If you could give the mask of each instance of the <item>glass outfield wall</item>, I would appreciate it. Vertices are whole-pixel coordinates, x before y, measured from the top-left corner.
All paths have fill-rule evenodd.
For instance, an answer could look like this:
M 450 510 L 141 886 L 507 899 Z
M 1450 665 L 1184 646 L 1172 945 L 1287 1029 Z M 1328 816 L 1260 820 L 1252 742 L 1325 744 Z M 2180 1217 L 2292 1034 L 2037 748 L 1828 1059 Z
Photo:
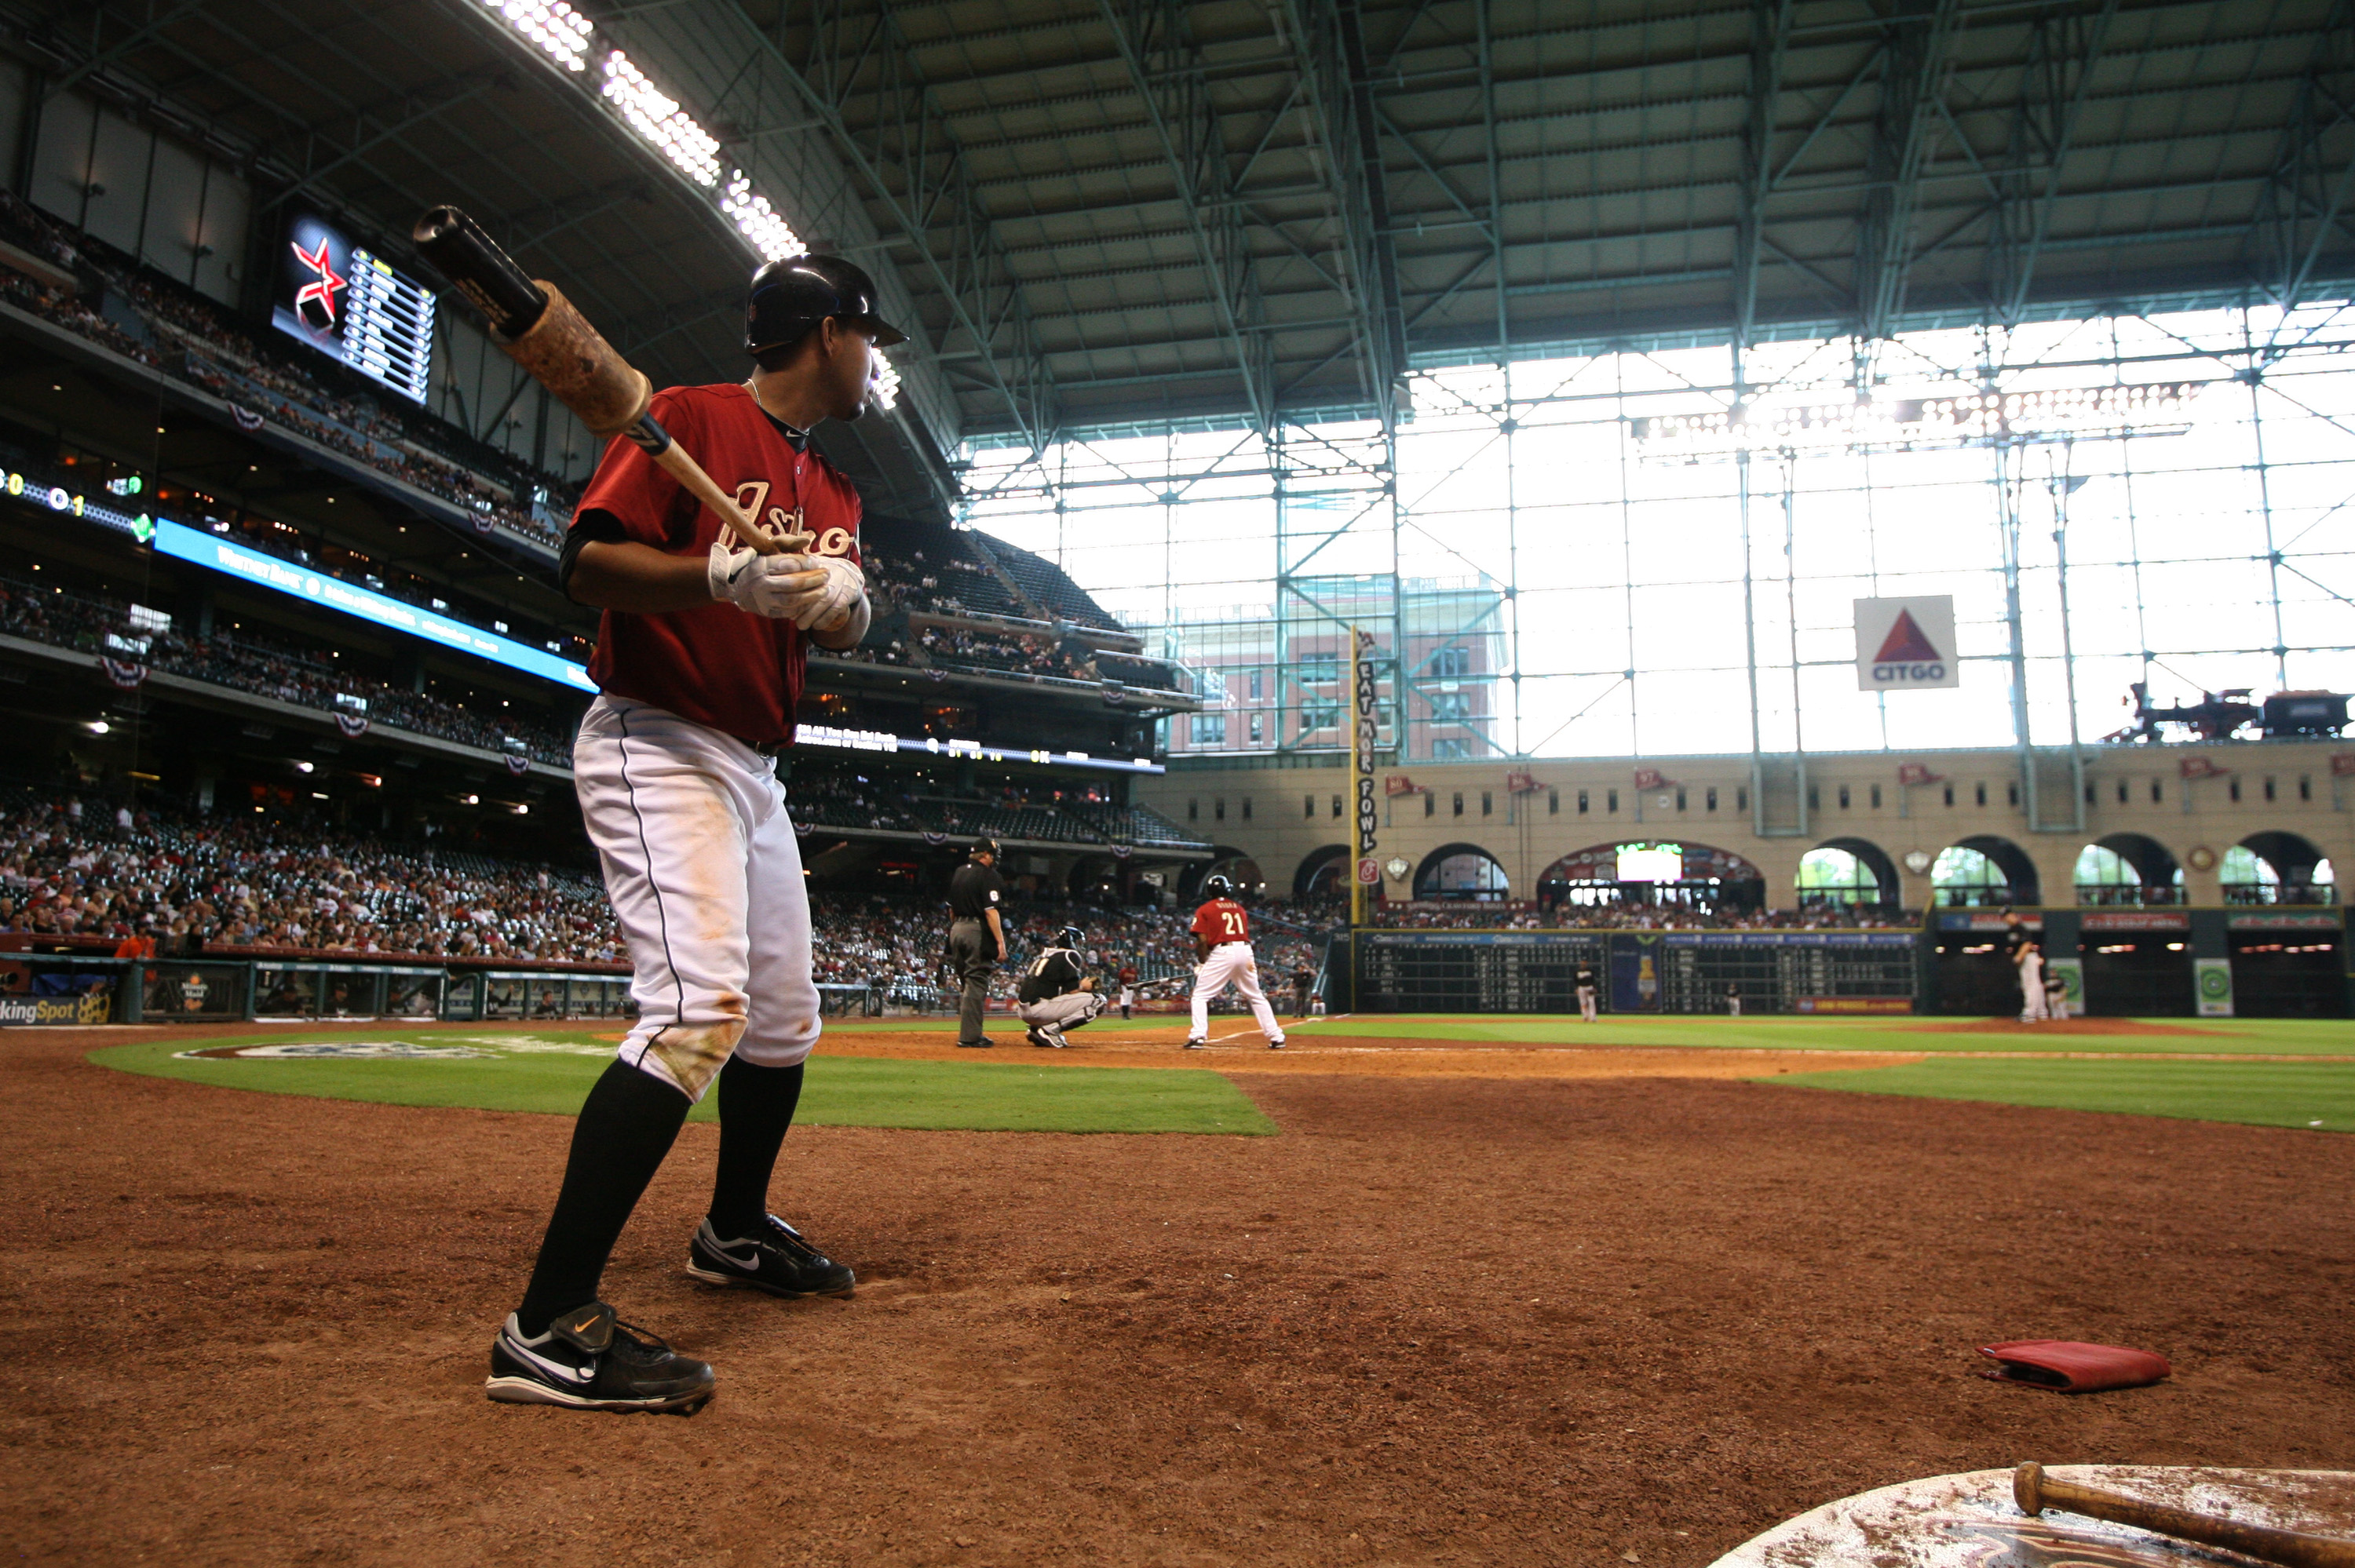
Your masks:
M 1392 434 L 1368 424 L 1091 434 L 1040 451 L 982 446 L 968 452 L 966 521 L 1054 559 L 1161 653 L 1192 668 L 1209 709 L 1168 723 L 1172 754 L 1337 749 L 1335 673 L 1349 623 L 1375 635 L 1404 760 L 2063 744 L 2120 730 L 2134 683 L 2161 702 L 2214 692 L 2355 688 L 2355 309 L 2231 308 L 1917 332 L 1875 344 L 1843 339 L 1678 349 L 1416 370 L 1411 414 Z M 1956 611 L 1960 688 L 1882 694 L 1858 689 L 1854 599 L 1950 593 Z

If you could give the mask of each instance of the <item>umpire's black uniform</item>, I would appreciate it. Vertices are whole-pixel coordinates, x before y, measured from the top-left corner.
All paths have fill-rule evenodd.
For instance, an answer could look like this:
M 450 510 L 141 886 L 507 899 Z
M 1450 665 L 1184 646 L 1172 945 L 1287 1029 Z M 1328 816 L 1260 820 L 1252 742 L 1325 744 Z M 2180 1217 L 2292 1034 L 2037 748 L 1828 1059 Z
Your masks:
M 997 845 L 986 839 L 974 847 L 972 861 L 954 874 L 949 889 L 953 919 L 948 940 L 948 959 L 962 986 L 958 1045 L 971 1047 L 988 1044 L 983 1027 L 988 982 L 998 959 L 1006 886 L 994 866 Z M 989 916 L 999 915 L 999 932 L 992 931 Z

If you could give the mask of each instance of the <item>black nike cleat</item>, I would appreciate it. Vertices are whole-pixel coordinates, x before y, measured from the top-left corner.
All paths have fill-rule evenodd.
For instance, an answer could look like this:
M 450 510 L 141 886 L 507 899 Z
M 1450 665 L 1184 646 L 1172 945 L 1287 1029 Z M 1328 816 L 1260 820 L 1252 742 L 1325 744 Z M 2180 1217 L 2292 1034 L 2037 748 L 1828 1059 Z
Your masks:
M 614 1308 L 598 1301 L 559 1316 L 539 1337 L 524 1336 L 517 1318 L 511 1314 L 494 1342 L 485 1393 L 494 1402 L 544 1404 L 593 1411 L 694 1414 L 713 1396 L 716 1378 L 709 1363 L 675 1354 L 665 1342 L 619 1321 Z
M 706 1218 L 690 1243 L 688 1276 L 713 1286 L 751 1287 L 783 1298 L 852 1296 L 856 1278 L 852 1269 L 828 1259 L 788 1224 L 773 1215 L 766 1217 L 764 1230 L 752 1237 L 722 1241 Z
M 1189 1039 L 1185 1042 L 1183 1049 L 1188 1050 L 1203 1050 L 1208 1049 L 1208 1041 L 1204 1039 Z
M 1065 1048 L 1067 1044 L 1059 1030 L 1050 1027 L 1034 1027 L 1027 1031 L 1028 1042 L 1035 1047 L 1059 1049 Z

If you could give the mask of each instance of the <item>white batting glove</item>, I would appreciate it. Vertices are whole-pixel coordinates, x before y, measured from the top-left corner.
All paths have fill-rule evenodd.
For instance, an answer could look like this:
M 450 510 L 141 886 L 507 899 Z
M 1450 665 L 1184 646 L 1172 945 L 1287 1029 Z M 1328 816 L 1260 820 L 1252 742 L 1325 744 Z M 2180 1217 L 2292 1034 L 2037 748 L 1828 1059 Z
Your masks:
M 796 571 L 806 569 L 799 564 L 804 557 L 781 555 L 763 556 L 749 548 L 730 549 L 725 543 L 714 542 L 708 559 L 707 577 L 713 599 L 732 603 L 747 613 L 783 620 L 792 614 L 786 604 L 792 593 L 784 579 Z
M 794 555 L 776 557 L 794 564 L 791 569 L 798 573 L 823 573 L 824 581 L 786 593 L 783 613 L 804 630 L 837 631 L 846 625 L 865 598 L 866 582 L 859 566 L 839 556 Z

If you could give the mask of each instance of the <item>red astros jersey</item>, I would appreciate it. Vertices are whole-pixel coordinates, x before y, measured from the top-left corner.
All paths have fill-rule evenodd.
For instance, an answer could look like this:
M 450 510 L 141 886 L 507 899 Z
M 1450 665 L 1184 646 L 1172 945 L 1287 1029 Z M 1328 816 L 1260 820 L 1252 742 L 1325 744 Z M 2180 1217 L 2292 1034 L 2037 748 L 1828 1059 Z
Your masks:
M 718 600 L 690 609 L 647 615 L 605 609 L 589 673 L 602 691 L 643 701 L 756 745 L 791 742 L 808 649 L 805 636 L 790 620 L 760 617 Z M 805 530 L 818 535 L 811 553 L 858 559 L 861 501 L 849 482 L 815 451 L 797 451 L 741 384 L 666 388 L 654 396 L 651 413 L 750 515 L 775 532 Z M 674 555 L 703 556 L 722 532 L 719 520 L 632 441 L 619 436 L 611 442 L 575 513 L 574 526 L 591 511 L 618 519 L 627 538 Z
M 1248 916 L 1241 905 L 1231 899 L 1214 898 L 1199 907 L 1190 928 L 1193 933 L 1206 938 L 1214 945 L 1249 941 Z

